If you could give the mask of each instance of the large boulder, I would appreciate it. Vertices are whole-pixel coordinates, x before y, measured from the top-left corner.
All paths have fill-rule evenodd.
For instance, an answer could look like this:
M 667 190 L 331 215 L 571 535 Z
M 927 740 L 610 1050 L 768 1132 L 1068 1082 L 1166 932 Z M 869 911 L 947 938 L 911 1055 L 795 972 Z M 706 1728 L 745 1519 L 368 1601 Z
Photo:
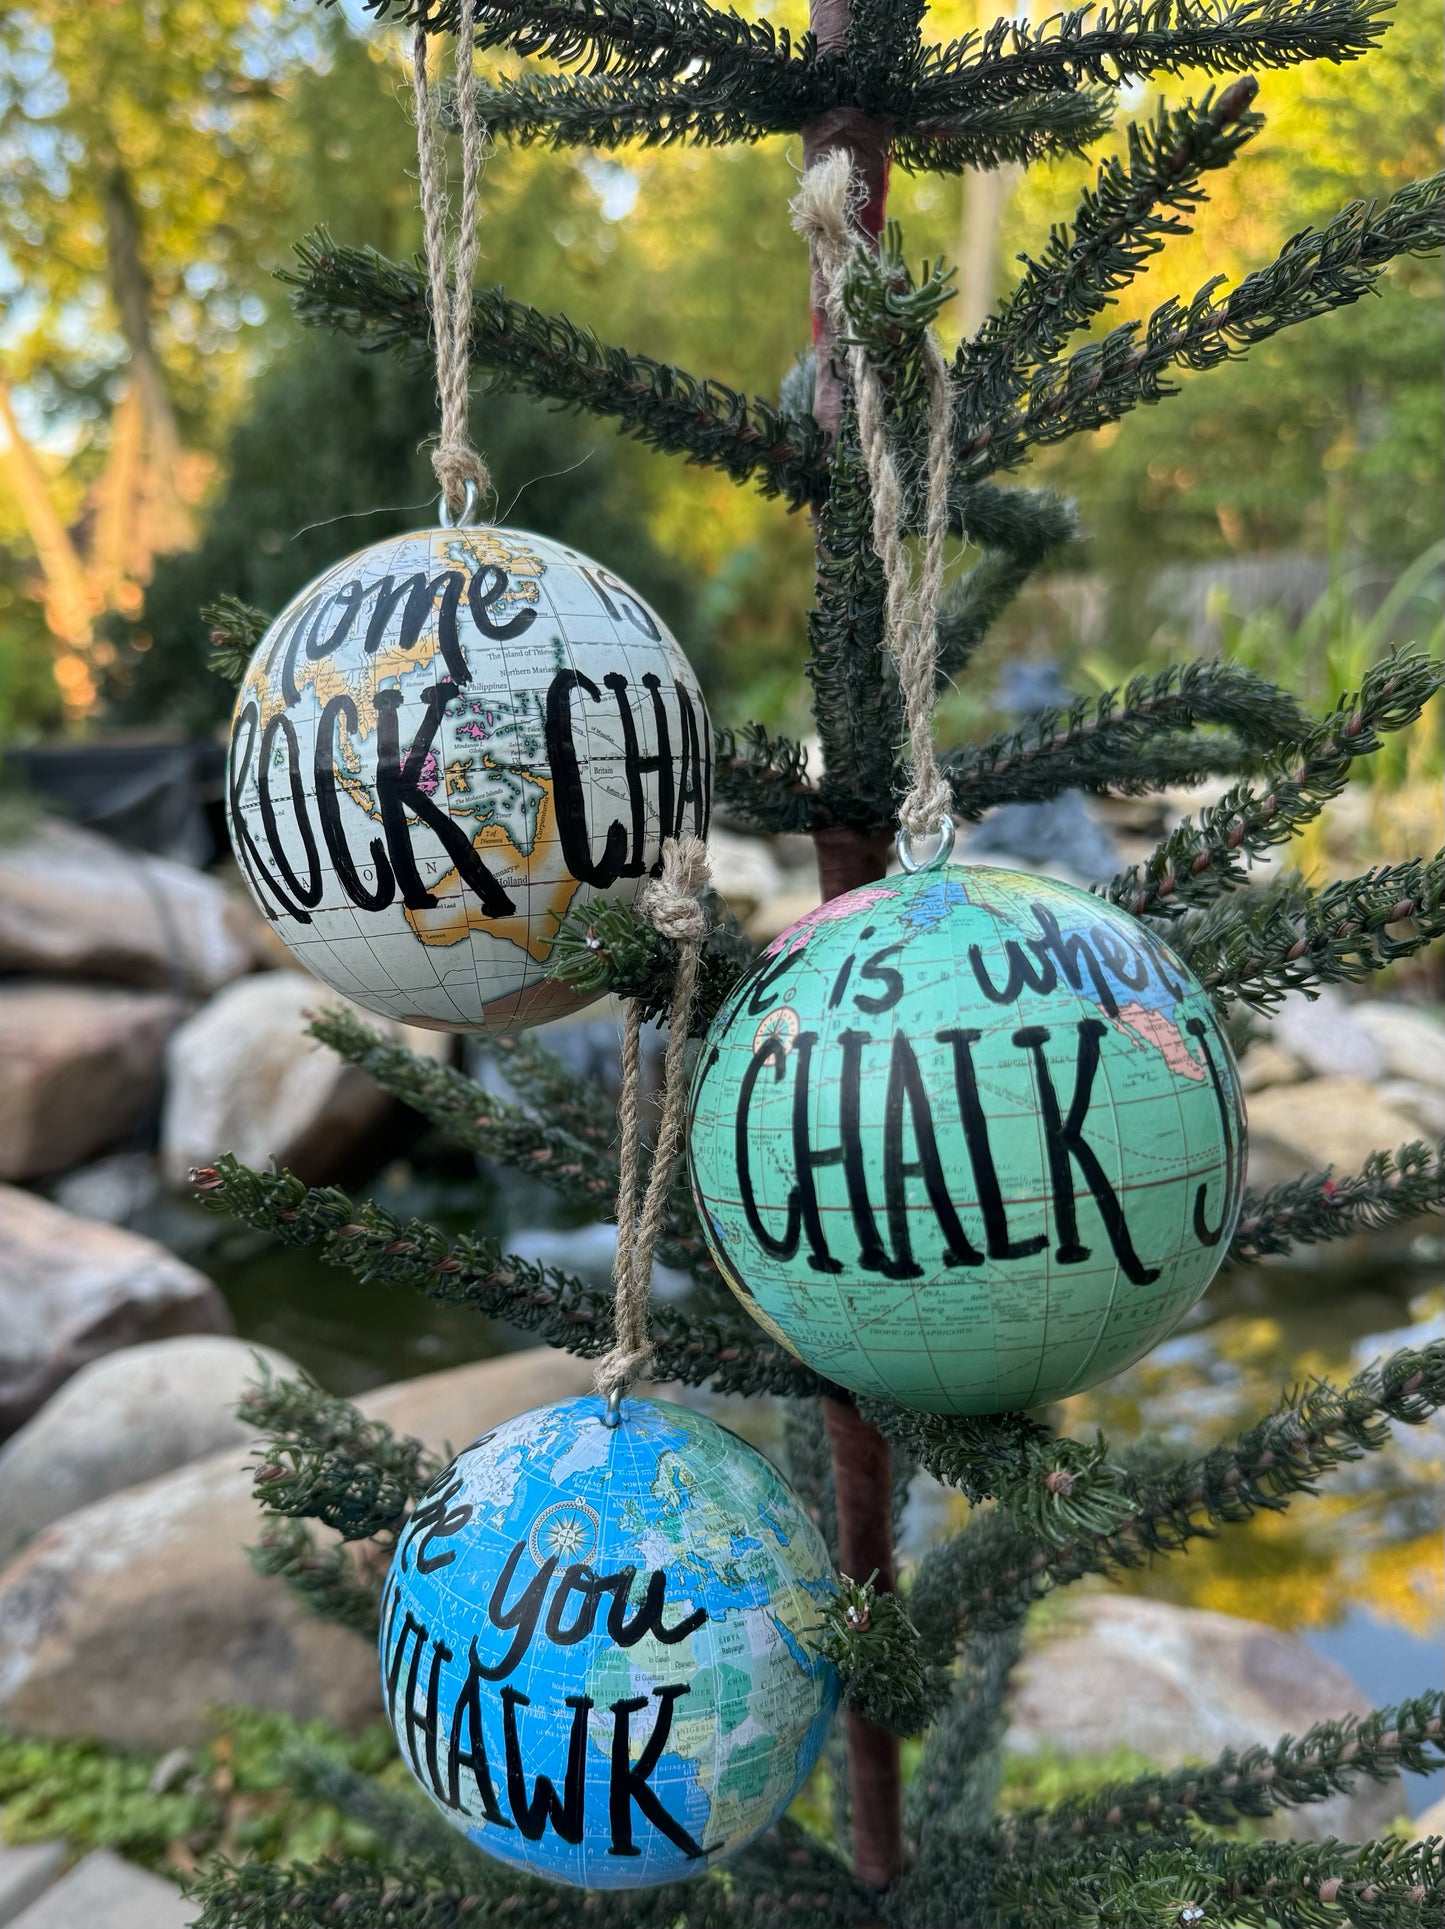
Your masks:
M 124 1229 L 79 1218 L 25 1191 L 0 1185 L 0 1427 L 0 1439 L 16 1429 L 73 1374 L 89 1362 L 117 1349 L 184 1333 L 229 1333 L 232 1322 L 223 1299 L 208 1279 L 155 1241 Z
M 0 971 L 111 980 L 133 985 L 165 988 L 184 995 L 205 995 L 252 968 L 257 960 L 256 914 L 214 878 L 170 860 L 124 848 L 89 830 L 57 820 L 43 820 L 20 841 L 0 849 Z
M 232 1448 L 81 1509 L 39 1534 L 0 1574 L 0 1726 L 48 1737 L 95 1736 L 118 1744 L 162 1750 L 202 1739 L 210 1705 L 244 1704 L 353 1727 L 375 1718 L 380 1707 L 374 1646 L 307 1613 L 281 1582 L 254 1574 L 244 1550 L 262 1531 L 243 1451 Z M 440 1450 L 464 1445 L 479 1432 L 516 1412 L 588 1389 L 593 1371 L 586 1362 L 540 1348 L 378 1389 L 357 1402 L 366 1412 Z
M 1278 1085 L 1252 1094 L 1247 1102 L 1251 1183 L 1257 1186 L 1331 1165 L 1340 1175 L 1356 1172 L 1373 1149 L 1394 1149 L 1421 1136 L 1421 1127 L 1412 1115 L 1388 1103 L 1374 1086 L 1349 1077 L 1320 1077 L 1299 1085 Z M 1267 1154 L 1284 1168 L 1265 1179 L 1261 1174 L 1260 1161 Z
M 0 1180 L 28 1179 L 56 1173 L 86 1160 L 130 1134 L 152 1114 L 159 1099 L 165 1042 L 182 1014 L 181 1003 L 167 994 L 11 980 L 0 982 Z
M 1015 1674 L 1006 1747 L 1023 1755 L 1051 1746 L 1066 1756 L 1102 1756 L 1126 1748 L 1164 1767 L 1213 1759 L 1226 1749 L 1276 1743 L 1286 1732 L 1297 1736 L 1316 1723 L 1367 1712 L 1371 1704 L 1349 1675 L 1290 1634 L 1236 1617 L 1125 1596 L 1099 1595 L 1072 1602 L 1060 1627 L 1029 1649 Z M 1405 1808 L 1400 1783 L 1362 1780 L 1352 1792 L 1287 1812 L 1287 1834 L 1307 1839 L 1363 1840 L 1376 1835 Z
M 1382 1053 L 1388 1073 L 1394 1078 L 1407 1079 L 1445 1092 L 1445 1027 L 1438 1015 L 1400 1003 L 1372 1000 L 1359 1002 L 1354 1008 L 1355 1017 Z
M 256 1377 L 258 1356 L 279 1374 L 295 1374 L 297 1367 L 282 1354 L 219 1334 L 193 1334 L 128 1347 L 83 1366 L 0 1450 L 0 1566 L 37 1532 L 80 1507 L 227 1447 L 246 1448 L 255 1436 L 235 1412 L 245 1386 Z
M 332 1177 L 340 1160 L 382 1119 L 390 1101 L 371 1078 L 310 1038 L 306 1030 L 313 1013 L 348 1003 L 307 974 L 295 970 L 263 973 L 229 985 L 175 1032 L 169 1047 L 167 1089 L 161 1132 L 163 1168 L 171 1182 L 180 1183 L 190 1169 L 228 1151 L 249 1165 L 264 1166 L 272 1156 L 311 1183 Z M 371 1027 L 429 1057 L 441 1056 L 451 1045 L 445 1034 L 406 1027 L 364 1012 L 357 1013 Z

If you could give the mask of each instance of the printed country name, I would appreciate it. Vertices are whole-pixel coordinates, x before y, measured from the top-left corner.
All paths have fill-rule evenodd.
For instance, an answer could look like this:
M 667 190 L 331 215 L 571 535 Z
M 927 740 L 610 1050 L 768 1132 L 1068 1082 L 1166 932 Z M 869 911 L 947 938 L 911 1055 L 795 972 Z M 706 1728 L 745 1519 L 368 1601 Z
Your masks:
M 409 910 L 431 909 L 437 902 L 422 875 L 413 839 L 420 828 L 430 832 L 488 918 L 513 916 L 517 903 L 434 792 L 427 769 L 446 709 L 474 680 L 458 622 L 463 596 L 476 631 L 493 642 L 518 638 L 538 619 L 534 608 L 500 619 L 496 607 L 510 594 L 506 572 L 490 564 L 469 574 L 460 569 L 351 580 L 318 593 L 281 622 L 263 668 L 286 706 L 261 726 L 261 707 L 253 696 L 242 701 L 232 731 L 228 793 L 236 852 L 267 915 L 309 923 L 326 887 L 321 848 L 346 898 L 361 910 L 380 911 L 399 898 Z M 575 668 L 554 674 L 543 700 L 544 739 L 562 859 L 572 877 L 600 888 L 657 867 L 661 840 L 688 828 L 706 835 L 711 787 L 711 744 L 704 715 L 683 683 L 648 672 L 635 687 L 617 670 L 596 682 Z M 402 740 L 399 688 L 376 692 L 377 747 L 373 789 L 382 833 L 361 857 L 347 841 L 336 762 L 338 732 L 356 733 L 358 706 L 346 691 L 333 695 L 320 711 L 308 760 L 289 712 L 301 697 L 295 673 L 300 656 L 319 662 L 355 638 L 370 602 L 361 649 L 414 648 L 430 620 L 448 676 L 421 693 L 423 716 L 409 740 Z M 594 824 L 576 726 L 586 744 L 589 718 L 620 740 L 628 818 Z M 607 612 L 660 643 L 663 634 L 648 610 L 603 570 L 580 569 Z M 289 797 L 289 835 L 277 810 L 278 793 Z M 642 748 L 648 717 L 655 750 Z
M 549 1735 L 557 1724 L 551 1708 L 523 1718 L 534 1698 L 505 1683 L 540 1639 L 544 1646 L 565 1651 L 592 1636 L 605 1600 L 605 1642 L 626 1651 L 648 1636 L 668 1647 L 685 1641 L 709 1620 L 703 1608 L 667 1625 L 665 1571 L 649 1572 L 640 1605 L 630 1608 L 636 1567 L 601 1575 L 582 1562 L 562 1567 L 553 1554 L 519 1585 L 516 1579 L 528 1545 L 514 1545 L 495 1582 L 486 1610 L 487 1625 L 504 1639 L 497 1660 L 483 1661 L 477 1637 L 470 1640 L 460 1687 L 452 1676 L 444 1693 L 443 1670 L 458 1657 L 403 1601 L 395 1575 L 383 1604 L 382 1656 L 387 1700 L 395 1731 L 416 1775 L 444 1807 L 536 1842 L 550 1829 L 566 1844 L 579 1845 L 588 1827 L 587 1735 L 596 1704 L 586 1695 L 564 1695 L 568 1738 L 561 1793 L 550 1776 L 528 1771 L 522 1728 L 540 1718 Z M 670 1737 L 675 1703 L 690 1692 L 685 1682 L 607 1703 L 606 1800 L 609 1856 L 637 1857 L 636 1818 L 639 1814 L 690 1860 L 707 1854 L 651 1784 Z M 452 1563 L 453 1550 L 432 1548 L 467 1524 L 472 1507 L 451 1505 L 463 1484 L 457 1478 L 435 1499 L 426 1499 L 411 1518 L 399 1551 L 399 1564 L 427 1574 Z M 497 1761 L 488 1752 L 484 1731 L 496 1734 L 498 1705 L 502 1740 Z

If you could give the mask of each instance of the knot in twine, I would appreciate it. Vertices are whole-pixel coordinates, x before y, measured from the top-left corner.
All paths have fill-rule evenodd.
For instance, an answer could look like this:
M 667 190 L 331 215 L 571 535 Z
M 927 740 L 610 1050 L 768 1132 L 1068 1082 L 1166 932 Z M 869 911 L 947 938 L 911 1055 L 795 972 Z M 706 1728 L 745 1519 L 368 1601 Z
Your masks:
M 710 878 L 706 848 L 701 839 L 690 835 L 663 841 L 661 874 L 645 886 L 636 903 L 640 915 L 677 946 L 677 962 L 664 1062 L 657 1141 L 638 1210 L 641 1068 L 641 1014 L 638 1000 L 629 1000 L 623 1036 L 616 1258 L 614 1263 L 615 1337 L 613 1348 L 596 1364 L 595 1386 L 609 1400 L 646 1372 L 654 1356 L 646 1324 L 654 1253 L 664 1218 L 675 1164 L 682 1147 L 685 1106 L 685 1056 L 701 945 L 708 923 L 698 896 Z
M 463 514 L 470 484 L 481 498 L 491 490 L 488 466 L 470 443 L 468 430 L 471 294 L 478 249 L 478 185 L 487 138 L 477 108 L 474 44 L 475 0 L 460 0 L 456 40 L 455 103 L 461 139 L 461 204 L 454 234 L 449 238 L 445 160 L 428 91 L 426 10 L 418 16 L 413 43 L 413 77 L 424 235 L 441 423 L 440 437 L 430 459 L 447 508 L 455 517 Z
M 907 497 L 888 429 L 883 385 L 861 342 L 848 344 L 845 360 L 854 391 L 860 445 L 869 477 L 872 508 L 871 539 L 885 577 L 884 645 L 896 668 L 904 704 L 911 781 L 897 811 L 901 827 L 911 837 L 937 834 L 951 814 L 952 790 L 937 763 L 933 744 L 938 612 L 942 591 L 949 516 L 948 493 L 953 399 L 946 362 L 932 329 L 925 330 L 921 344 L 929 398 L 922 566 L 916 579 L 903 533 Z M 850 262 L 868 250 L 852 219 L 867 196 L 845 150 L 834 150 L 806 172 L 790 206 L 793 228 L 810 243 L 823 283 L 826 314 L 840 343 L 850 334 L 845 289 Z

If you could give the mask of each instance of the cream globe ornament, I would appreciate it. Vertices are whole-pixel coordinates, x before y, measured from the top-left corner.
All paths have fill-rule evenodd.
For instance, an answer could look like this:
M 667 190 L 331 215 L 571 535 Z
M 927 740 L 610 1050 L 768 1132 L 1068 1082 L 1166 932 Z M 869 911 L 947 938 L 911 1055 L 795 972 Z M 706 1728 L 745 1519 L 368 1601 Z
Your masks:
M 517 1870 L 590 1889 L 633 1889 L 696 1875 L 745 1845 L 783 1813 L 817 1761 L 837 1703 L 837 1675 L 815 1645 L 823 1611 L 837 1585 L 823 1539 L 796 1495 L 762 1454 L 706 1417 L 661 1401 L 592 1395 L 527 1412 L 478 1438 L 431 1484 L 400 1538 L 383 1598 L 380 1649 L 385 1704 L 405 1762 L 439 1810 L 479 1848 Z
M 549 953 L 563 917 L 601 897 L 630 902 L 657 865 L 664 837 L 706 833 L 710 807 L 711 731 L 701 690 L 679 646 L 650 606 L 610 571 L 564 543 L 509 528 L 449 523 L 443 506 L 437 527 L 385 539 L 338 563 L 297 595 L 263 635 L 242 681 L 233 717 L 228 764 L 228 816 L 235 855 L 256 902 L 301 966 L 366 1009 L 411 1024 L 453 1031 L 492 1031 L 533 1026 L 588 1000 L 547 975 Z
M 1047 878 L 935 861 L 835 898 L 780 935 L 738 984 L 712 1026 L 694 1075 L 689 1142 L 692 1184 L 708 1243 L 727 1281 L 757 1321 L 811 1367 L 848 1388 L 938 1413 L 981 1414 L 1044 1404 L 1101 1381 L 1140 1357 L 1175 1328 L 1218 1270 L 1237 1222 L 1244 1174 L 1244 1114 L 1235 1066 L 1208 994 L 1151 930 L 1095 896 Z

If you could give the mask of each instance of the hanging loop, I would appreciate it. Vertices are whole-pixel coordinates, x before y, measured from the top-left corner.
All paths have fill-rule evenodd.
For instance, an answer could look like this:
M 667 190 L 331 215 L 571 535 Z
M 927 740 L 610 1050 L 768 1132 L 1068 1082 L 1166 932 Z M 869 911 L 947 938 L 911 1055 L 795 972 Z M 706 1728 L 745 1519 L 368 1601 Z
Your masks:
M 899 829 L 896 839 L 896 849 L 899 861 L 904 871 L 911 875 L 940 868 L 948 862 L 954 848 L 956 831 L 953 819 L 946 816 L 940 822 L 935 832 L 925 833 L 923 837 L 936 836 L 936 848 L 924 855 L 919 854 L 914 836 L 906 829 Z
M 463 506 L 459 514 L 454 517 L 449 507 L 445 493 L 440 497 L 438 503 L 438 518 L 439 526 L 446 529 L 471 526 L 474 522 L 481 498 L 477 482 L 469 477 L 465 483 L 465 494 Z
M 603 1424 L 610 1429 L 616 1429 L 621 1423 L 621 1412 L 624 1390 L 620 1383 L 612 1387 L 608 1393 L 603 1419 Z

